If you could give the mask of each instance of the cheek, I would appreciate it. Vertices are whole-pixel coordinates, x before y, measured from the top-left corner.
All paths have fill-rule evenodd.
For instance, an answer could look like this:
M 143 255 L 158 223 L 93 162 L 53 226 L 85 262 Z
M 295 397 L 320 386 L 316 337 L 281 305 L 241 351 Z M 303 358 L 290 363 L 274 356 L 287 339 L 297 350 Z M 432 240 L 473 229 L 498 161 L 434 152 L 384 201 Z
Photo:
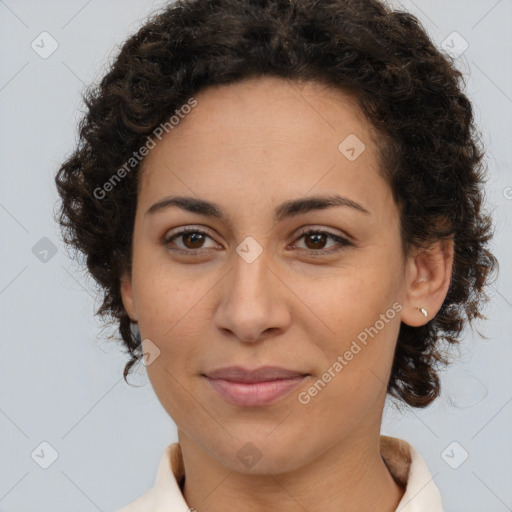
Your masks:
M 202 408 L 198 407 L 200 400 L 200 396 L 193 387 L 198 384 L 200 369 L 199 364 L 202 360 L 204 350 L 201 350 L 201 343 L 204 336 L 199 331 L 198 327 L 201 323 L 191 316 L 193 311 L 183 318 L 183 311 L 178 314 L 170 314 L 166 315 L 164 310 L 155 310 L 146 317 L 147 323 L 140 326 L 141 334 L 153 341 L 158 348 L 158 355 L 146 369 L 153 389 L 163 407 L 178 426 L 185 424 L 193 418 L 199 421 L 207 421 L 206 417 L 201 420 Z
M 335 406 L 333 414 L 345 415 L 349 412 L 355 418 L 373 403 L 385 391 L 400 327 L 400 311 L 402 306 L 398 301 L 397 279 L 394 275 L 394 269 L 387 267 L 387 272 L 381 271 L 386 262 L 379 267 L 351 268 L 339 273 L 340 278 L 314 290 L 329 290 L 328 294 L 313 293 L 309 288 L 309 310 L 315 313 L 315 327 L 322 325 L 322 336 L 312 331 L 308 334 L 317 347 L 322 364 L 318 369 L 316 385 L 305 390 L 304 402 L 308 402 L 307 406 L 323 417 Z
M 390 277 L 393 271 L 388 266 L 386 270 L 369 265 L 366 267 L 350 267 L 336 270 L 335 278 L 317 279 L 312 283 L 310 279 L 296 279 L 294 283 L 294 293 L 303 303 L 298 306 L 302 311 L 296 310 L 294 313 L 302 324 L 305 330 L 308 330 L 312 341 L 325 348 L 325 353 L 332 358 L 347 349 L 351 342 L 359 336 L 364 340 L 365 334 L 378 321 L 377 328 L 380 332 L 384 325 L 380 319 L 381 315 L 385 315 L 385 327 L 399 316 L 392 306 L 399 296 L 396 284 L 397 280 Z M 389 328 L 381 337 L 380 345 L 384 351 L 391 344 L 386 342 L 382 338 L 389 338 Z
M 190 387 L 188 382 L 179 371 L 180 365 L 174 365 L 169 361 L 164 359 L 167 355 L 162 355 L 159 359 L 155 360 L 147 369 L 149 379 L 154 392 L 163 408 L 178 427 L 186 430 L 196 425 L 206 425 L 210 420 L 205 412 L 205 408 L 194 394 L 194 392 Z
M 329 363 L 302 392 L 297 398 L 299 408 L 311 429 L 316 429 L 323 432 L 322 437 L 327 444 L 357 426 L 366 417 L 377 418 L 385 398 L 390 369 L 392 365 L 395 343 L 399 328 L 399 322 L 395 316 L 379 331 L 380 323 L 375 326 L 375 318 L 369 328 L 360 331 L 360 336 L 340 337 L 328 347 L 327 359 Z
M 174 283 L 166 284 L 163 280 L 153 281 L 147 280 L 140 290 L 139 326 L 142 336 L 149 339 L 158 347 L 160 363 L 172 372 L 177 373 L 183 371 L 185 367 L 189 370 L 193 370 L 194 361 L 199 361 L 201 356 L 200 344 L 203 340 L 201 326 L 205 326 L 205 319 L 198 316 L 205 314 L 201 306 L 200 300 L 201 296 L 190 289 L 186 290 Z
M 205 356 L 200 344 L 204 342 L 204 333 L 201 329 L 210 322 L 201 301 L 213 284 L 206 278 L 170 268 L 170 265 L 163 263 L 152 264 L 147 258 L 134 259 L 133 278 L 139 329 L 143 340 L 150 339 L 149 347 L 157 355 L 146 368 L 152 386 L 162 405 L 178 425 L 185 411 L 197 411 L 197 402 L 192 398 L 193 392 L 190 388 L 190 375 L 199 372 L 199 364 Z
M 172 264 L 160 255 L 153 254 L 164 251 L 157 248 L 152 251 L 148 250 L 141 251 L 138 259 L 134 258 L 133 278 L 135 299 L 141 332 L 148 338 L 157 340 L 166 344 L 177 336 L 183 328 L 181 324 L 186 324 L 190 328 L 190 318 L 194 316 L 199 308 L 201 300 L 208 291 L 208 283 L 195 272 L 181 268 Z M 192 328 L 196 325 L 192 322 Z

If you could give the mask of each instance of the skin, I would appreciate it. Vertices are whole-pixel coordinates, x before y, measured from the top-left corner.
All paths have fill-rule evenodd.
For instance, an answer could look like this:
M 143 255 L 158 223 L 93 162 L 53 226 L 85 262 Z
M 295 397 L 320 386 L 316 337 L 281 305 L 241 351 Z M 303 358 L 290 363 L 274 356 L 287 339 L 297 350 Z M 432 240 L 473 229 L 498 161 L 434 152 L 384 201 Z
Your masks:
M 400 321 L 415 327 L 428 322 L 441 307 L 449 286 L 453 256 L 452 243 L 433 244 L 429 252 L 416 250 L 406 257 L 401 248 L 398 207 L 393 200 L 390 187 L 380 174 L 375 134 L 354 100 L 345 93 L 314 82 L 299 83 L 269 77 L 207 89 L 195 96 L 198 105 L 146 156 L 140 178 L 133 241 L 133 270 L 121 280 L 122 301 L 132 320 L 138 322 L 142 340 L 150 340 L 161 352 L 146 369 L 161 404 L 176 423 L 186 471 L 184 498 L 198 512 L 237 511 L 394 511 L 405 490 L 394 482 L 379 453 L 380 424 Z M 236 364 L 249 367 L 275 365 L 308 373 L 310 377 L 290 394 L 267 406 L 241 407 L 226 402 L 200 375 L 217 368 Z M 299 403 L 298 394 L 309 389 L 348 349 L 359 333 L 371 326 L 397 302 L 403 307 L 308 404 Z M 311 211 L 274 223 L 273 209 L 282 202 L 314 195 L 334 193 L 348 197 L 370 211 L 368 215 L 346 205 Z M 152 215 L 144 213 L 153 203 L 169 195 L 191 196 L 220 204 L 229 217 L 226 221 L 170 207 Z M 349 134 L 356 134 L 367 148 L 352 162 L 337 147 Z M 250 264 L 235 251 L 246 237 L 254 237 L 263 252 Z M 301 227 L 314 227 L 348 239 L 353 244 L 343 246 L 332 239 L 297 236 Z M 251 442 L 262 456 L 255 465 L 246 468 L 236 453 Z M 198 227 L 209 235 L 201 240 L 182 235 L 166 246 L 163 241 L 185 226 Z M 196 256 L 171 251 L 200 249 Z M 314 255 L 321 249 L 332 251 L 327 255 Z M 427 319 L 415 307 L 427 308 Z

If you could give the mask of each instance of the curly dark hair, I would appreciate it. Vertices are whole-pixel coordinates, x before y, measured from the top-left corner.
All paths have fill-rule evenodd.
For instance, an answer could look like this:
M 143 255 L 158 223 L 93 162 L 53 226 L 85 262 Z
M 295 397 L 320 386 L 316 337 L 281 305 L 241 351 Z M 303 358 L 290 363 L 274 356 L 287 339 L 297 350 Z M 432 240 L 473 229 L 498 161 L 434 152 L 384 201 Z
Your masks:
M 355 95 L 365 115 L 380 136 L 379 149 L 386 178 L 400 211 L 404 255 L 411 247 L 425 247 L 435 240 L 454 238 L 454 259 L 451 283 L 443 304 L 436 316 L 420 328 L 401 324 L 387 393 L 414 407 L 427 407 L 440 393 L 439 367 L 449 364 L 448 348 L 459 343 L 464 325 L 484 316 L 480 309 L 490 299 L 484 290 L 499 263 L 487 247 L 494 233 L 490 215 L 483 211 L 485 171 L 481 138 L 475 126 L 472 105 L 463 92 L 464 78 L 450 57 L 442 54 L 434 45 L 416 17 L 409 13 L 397 11 L 377 0 L 179 0 L 149 17 L 140 29 L 125 42 L 100 83 L 89 86 L 82 95 L 88 110 L 79 125 L 79 139 L 75 150 L 60 167 L 55 180 L 62 203 L 57 217 L 67 245 L 86 255 L 87 268 L 103 292 L 102 304 L 95 314 L 109 317 L 116 323 L 130 359 L 123 372 L 124 380 L 141 355 L 141 340 L 121 301 L 120 275 L 131 270 L 132 235 L 136 208 L 139 164 L 100 199 L 96 193 L 147 139 L 149 135 L 200 90 L 212 85 L 228 84 L 267 75 L 302 82 L 310 79 Z

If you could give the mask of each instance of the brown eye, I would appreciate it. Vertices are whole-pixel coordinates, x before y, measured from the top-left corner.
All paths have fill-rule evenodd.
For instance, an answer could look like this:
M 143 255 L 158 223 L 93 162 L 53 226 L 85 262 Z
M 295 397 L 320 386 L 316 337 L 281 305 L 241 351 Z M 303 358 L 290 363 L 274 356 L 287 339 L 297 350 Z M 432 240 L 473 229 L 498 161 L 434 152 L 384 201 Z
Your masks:
M 322 249 L 326 242 L 328 237 L 326 234 L 314 233 L 306 235 L 305 236 L 305 242 L 309 249 Z
M 305 247 L 300 249 L 308 251 L 314 255 L 318 255 L 331 254 L 353 245 L 349 240 L 326 231 L 316 230 L 311 229 L 302 233 L 297 240 L 304 239 Z M 164 239 L 163 244 L 169 247 L 170 250 L 185 253 L 194 254 L 203 250 L 211 249 L 214 247 L 205 247 L 204 245 L 207 239 L 213 240 L 206 232 L 196 228 L 189 228 L 176 233 Z M 324 249 L 329 240 L 335 242 L 334 246 L 339 245 L 333 249 Z M 176 243 L 175 241 L 181 241 L 181 245 Z
M 194 249 L 202 248 L 201 247 L 204 242 L 204 235 L 200 233 L 195 232 L 192 232 L 182 235 L 182 240 L 187 248 Z
M 304 242 L 306 246 L 305 250 L 309 250 L 314 254 L 326 254 L 333 253 L 353 244 L 346 239 L 338 236 L 326 231 L 314 230 L 310 229 L 300 235 L 299 240 L 304 237 Z M 325 245 L 329 239 L 331 239 L 342 247 L 339 248 L 324 250 Z
M 204 244 L 207 238 L 212 238 L 205 232 L 196 228 L 189 229 L 186 229 L 174 234 L 171 236 L 164 239 L 163 244 L 167 246 L 172 250 L 182 252 L 188 252 L 193 253 L 202 249 L 211 249 L 211 247 L 204 247 Z M 175 240 L 181 241 L 181 246 L 179 243 L 177 247 L 171 247 L 175 244 Z

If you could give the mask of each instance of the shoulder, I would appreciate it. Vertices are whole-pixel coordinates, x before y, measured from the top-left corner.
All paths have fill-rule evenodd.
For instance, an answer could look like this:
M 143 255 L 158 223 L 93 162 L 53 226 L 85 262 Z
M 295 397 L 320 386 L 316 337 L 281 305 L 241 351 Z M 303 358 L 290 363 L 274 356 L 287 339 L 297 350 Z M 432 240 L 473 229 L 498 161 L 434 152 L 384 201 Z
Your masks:
M 153 489 L 150 489 L 133 501 L 119 509 L 114 512 L 146 512 L 154 509 Z
M 387 436 L 381 436 L 380 441 L 381 455 L 395 481 L 404 488 L 405 492 L 396 511 L 405 512 L 422 512 L 427 510 L 431 512 L 443 512 L 441 496 L 432 476 L 424 460 L 411 444 L 404 440 Z
M 138 498 L 114 512 L 166 512 L 169 510 L 190 510 L 185 502 L 181 492 L 181 486 L 184 476 L 184 470 L 179 443 L 173 443 L 166 447 L 161 456 L 157 471 L 154 485 Z

